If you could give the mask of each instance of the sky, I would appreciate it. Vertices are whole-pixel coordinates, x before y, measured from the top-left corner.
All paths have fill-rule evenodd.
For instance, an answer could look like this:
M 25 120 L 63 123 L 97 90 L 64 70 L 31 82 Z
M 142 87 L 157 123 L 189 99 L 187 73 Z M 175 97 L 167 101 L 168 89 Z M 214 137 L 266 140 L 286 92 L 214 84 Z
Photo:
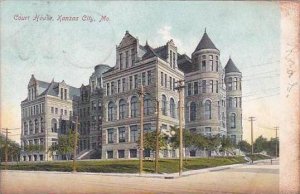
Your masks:
M 280 34 L 280 13 L 279 2 L 227 2 L 215 1 L 211 2 L 181 1 L 146 2 L 120 1 L 106 2 L 89 1 L 1 1 L 1 106 L 0 110 L 1 120 L 1 128 L 21 128 L 21 117 L 20 102 L 26 98 L 27 92 L 27 85 L 33 73 L 38 80 L 50 82 L 54 78 L 55 82 L 64 80 L 67 84 L 77 87 L 87 83 L 95 65 L 102 64 L 115 65 L 115 50 L 127 30 L 134 36 L 138 37 L 140 44 L 144 45 L 147 40 L 151 47 L 161 46 L 171 39 L 175 42 L 179 53 L 191 55 L 203 35 L 205 28 L 209 36 L 221 53 L 221 62 L 224 67 L 230 56 L 243 75 L 243 123 L 244 139 L 250 141 L 250 123 L 247 118 L 251 116 L 257 117 L 254 123 L 254 138 L 262 135 L 269 138 L 276 136 L 273 128 L 279 124 L 279 96 Z M 10 134 L 10 138 L 19 142 L 20 129 L 16 129 Z M 57 19 L 61 17 L 78 17 L 78 21 L 61 21 Z M 52 17 L 52 21 L 33 20 L 35 16 Z M 93 17 L 93 22 L 83 20 L 83 19 Z M 28 16 L 30 20 L 17 20 Z

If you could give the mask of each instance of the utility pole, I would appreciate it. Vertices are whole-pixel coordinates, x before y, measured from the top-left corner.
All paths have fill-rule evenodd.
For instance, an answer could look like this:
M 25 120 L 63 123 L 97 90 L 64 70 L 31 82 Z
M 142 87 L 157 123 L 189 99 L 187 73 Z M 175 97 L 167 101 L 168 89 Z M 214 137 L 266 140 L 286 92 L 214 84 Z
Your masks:
M 276 143 L 275 154 L 275 158 L 277 158 L 278 152 L 277 154 L 278 144 L 278 139 L 277 132 L 279 129 L 279 127 L 277 126 L 275 127 L 274 127 L 276 131 Z
M 157 115 L 156 130 L 156 143 L 155 158 L 155 173 L 158 173 L 158 168 L 159 152 L 159 137 L 160 133 L 159 124 L 159 118 L 160 110 L 159 105 L 159 101 L 157 98 L 156 103 L 156 109 Z
M 178 87 L 175 88 L 178 90 L 179 96 L 179 102 L 178 107 L 179 111 L 179 176 L 183 175 L 182 174 L 183 164 L 183 133 L 182 124 L 183 108 L 182 104 L 183 100 L 182 89 L 184 88 L 183 84 L 183 80 L 179 80 L 178 83 Z
M 8 155 L 8 133 L 11 133 L 9 132 L 8 132 L 8 128 L 6 128 L 5 131 L 6 134 L 5 139 L 5 170 L 7 170 Z
M 74 135 L 74 147 L 73 152 L 74 150 L 73 156 L 74 154 L 73 159 L 73 165 L 72 163 L 73 172 L 76 172 L 76 163 L 75 165 L 76 160 L 77 144 L 77 139 L 78 123 L 78 116 L 76 116 L 76 121 Z
M 253 116 L 249 117 L 249 121 L 251 122 L 251 147 L 252 145 L 251 150 L 251 154 L 252 156 L 254 152 L 253 137 L 253 121 L 255 121 L 255 117 L 251 117 Z
M 143 171 L 143 155 L 144 145 L 143 147 L 144 143 L 144 131 L 143 126 L 144 128 L 143 124 L 144 116 L 144 89 L 143 84 L 141 84 L 141 88 L 139 92 L 140 98 L 140 112 L 141 116 L 140 121 L 140 146 L 139 163 L 139 174 L 141 175 Z

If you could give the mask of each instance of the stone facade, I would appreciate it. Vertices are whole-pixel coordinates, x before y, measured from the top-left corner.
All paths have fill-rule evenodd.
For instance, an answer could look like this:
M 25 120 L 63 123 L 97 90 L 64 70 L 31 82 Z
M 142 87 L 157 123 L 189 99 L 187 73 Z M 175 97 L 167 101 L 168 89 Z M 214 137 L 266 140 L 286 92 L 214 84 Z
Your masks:
M 21 159 L 24 161 L 31 161 L 54 160 L 62 159 L 65 157 L 54 153 L 53 156 L 45 152 L 51 145 L 56 143 L 59 135 L 64 134 L 70 129 L 73 112 L 76 108 L 76 103 L 72 103 L 79 95 L 79 89 L 68 85 L 64 81 L 60 82 L 54 82 L 53 79 L 51 83 L 37 80 L 33 74 L 28 85 L 28 96 L 25 100 L 21 102 L 21 107 L 22 113 L 21 120 L 22 124 L 21 131 L 21 142 L 22 148 Z M 29 151 L 25 148 L 30 145 L 40 145 L 42 149 L 33 151 Z
M 144 131 L 155 131 L 157 123 L 162 133 L 170 134 L 170 128 L 178 125 L 178 106 L 179 96 L 176 88 L 178 80 L 184 80 L 185 84 L 183 101 L 185 107 L 183 124 L 185 129 L 208 136 L 213 135 L 228 136 L 237 144 L 242 138 L 242 91 L 241 82 L 242 74 L 230 58 L 224 69 L 220 61 L 220 52 L 205 32 L 195 50 L 192 54 L 191 58 L 185 54 L 179 54 L 172 39 L 164 45 L 153 49 L 148 43 L 141 45 L 138 39 L 127 31 L 116 49 L 116 63 L 113 68 L 103 64 L 95 66 L 94 72 L 90 77 L 88 86 L 81 85 L 80 89 L 69 86 L 63 81 L 58 83 L 53 81 L 49 83 L 36 80 L 33 75 L 28 86 L 28 98 L 21 103 L 22 111 L 22 146 L 30 144 L 43 144 L 47 148 L 58 140 L 58 135 L 65 133 L 73 113 L 79 116 L 79 130 L 80 136 L 78 154 L 79 159 L 84 155 L 94 152 L 94 158 L 109 159 L 114 158 L 139 158 L 137 143 L 140 131 L 140 97 L 141 85 L 144 89 Z M 29 153 L 23 152 L 21 157 L 25 160 L 44 160 L 63 159 L 63 156 L 56 155 L 52 158 L 43 152 L 39 153 Z M 160 157 L 178 157 L 178 151 L 168 147 L 160 153 Z M 187 148 L 184 154 L 188 156 L 199 156 L 207 154 L 204 150 L 200 151 Z M 150 157 L 153 153 L 145 151 L 145 156 Z M 157 120 L 157 110 L 159 110 L 160 116 Z M 159 108 L 155 107 L 158 100 Z M 93 158 L 90 154 L 87 158 Z
M 183 72 L 178 69 L 177 62 L 177 49 L 172 40 L 168 42 L 164 46 L 156 48 L 152 48 L 147 42 L 145 46 L 140 45 L 138 39 L 126 32 L 121 42 L 117 47 L 116 66 L 103 74 L 105 93 L 103 99 L 104 115 L 102 135 L 102 159 L 117 158 L 135 158 L 139 157 L 139 153 L 136 142 L 139 138 L 140 124 L 140 99 L 139 92 L 142 84 L 143 85 L 145 94 L 144 99 L 144 131 L 156 130 L 156 122 L 158 122 L 162 131 L 166 133 L 169 131 L 171 126 L 178 125 L 177 112 L 178 94 L 174 87 L 176 81 L 183 79 Z M 171 149 L 167 149 L 161 152 L 162 157 L 176 157 L 176 151 Z M 161 117 L 157 121 L 156 110 L 156 99 L 161 103 L 159 109 Z M 144 156 L 150 157 L 151 153 L 146 151 Z

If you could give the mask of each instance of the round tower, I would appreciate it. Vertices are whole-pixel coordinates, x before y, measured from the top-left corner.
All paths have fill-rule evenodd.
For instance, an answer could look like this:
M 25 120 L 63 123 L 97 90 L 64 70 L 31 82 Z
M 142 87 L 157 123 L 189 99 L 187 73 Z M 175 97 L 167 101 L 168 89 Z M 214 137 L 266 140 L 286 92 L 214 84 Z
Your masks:
M 227 132 L 228 136 L 232 139 L 233 142 L 237 143 L 242 140 L 242 136 L 243 132 L 242 127 L 242 83 L 241 85 L 242 74 L 239 70 L 234 63 L 230 57 L 225 67 L 225 71 L 226 93 L 226 99 L 227 103 L 226 107 L 227 113 Z
M 185 75 L 186 94 L 185 101 L 187 109 L 186 120 L 186 128 L 192 130 L 196 130 L 207 136 L 220 134 L 221 136 L 226 135 L 226 121 L 225 117 L 226 113 L 225 100 L 226 91 L 222 84 L 222 76 L 224 72 L 220 62 L 220 51 L 218 50 L 205 31 L 200 41 L 192 55 L 192 61 L 193 71 Z

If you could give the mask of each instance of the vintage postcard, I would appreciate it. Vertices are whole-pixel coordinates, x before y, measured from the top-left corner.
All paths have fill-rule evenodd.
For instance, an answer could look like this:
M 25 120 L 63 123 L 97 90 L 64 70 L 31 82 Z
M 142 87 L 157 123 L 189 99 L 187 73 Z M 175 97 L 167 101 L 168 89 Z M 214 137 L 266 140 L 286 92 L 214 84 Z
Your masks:
M 0 194 L 16 193 L 299 193 L 300 123 L 300 74 L 300 3 L 296 1 L 71 1 L 1 1 L 0 106 L 0 170 Z

